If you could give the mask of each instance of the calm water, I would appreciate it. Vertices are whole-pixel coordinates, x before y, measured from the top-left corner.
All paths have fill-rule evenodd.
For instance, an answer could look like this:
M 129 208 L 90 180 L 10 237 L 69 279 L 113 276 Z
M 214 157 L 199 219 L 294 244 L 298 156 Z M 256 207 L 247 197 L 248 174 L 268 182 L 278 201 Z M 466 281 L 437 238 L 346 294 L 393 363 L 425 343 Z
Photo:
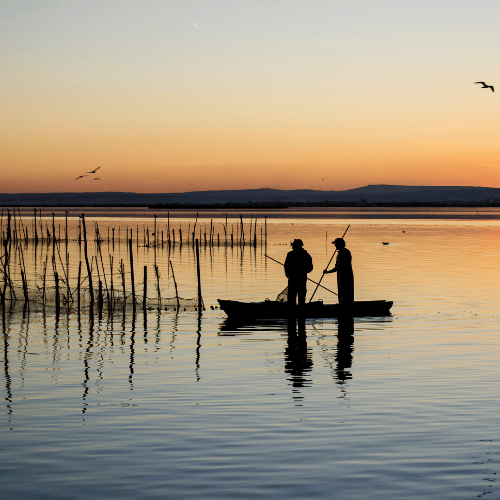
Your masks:
M 3 396 L 0 411 L 0 497 L 12 499 L 155 499 L 212 498 L 465 499 L 500 494 L 496 480 L 500 473 L 499 386 L 500 213 L 455 210 L 434 212 L 370 213 L 319 213 L 295 212 L 282 219 L 269 214 L 267 248 L 201 248 L 201 282 L 206 309 L 200 319 L 194 311 L 104 315 L 102 319 L 62 314 L 57 322 L 53 312 L 34 307 L 29 315 L 15 310 L 5 316 L 1 343 Z M 331 240 L 343 234 L 348 223 L 347 244 L 353 255 L 357 299 L 393 299 L 392 317 L 355 319 L 353 338 L 337 334 L 344 328 L 334 320 L 307 320 L 305 342 L 294 341 L 285 322 L 231 327 L 217 306 L 216 298 L 255 300 L 274 298 L 286 285 L 282 267 L 266 258 L 265 253 L 283 262 L 292 239 L 302 238 L 315 263 L 312 279 L 319 279 L 334 250 Z M 167 260 L 172 261 L 181 297 L 196 296 L 196 271 L 192 247 L 153 249 L 136 246 L 137 267 L 156 261 L 161 271 L 162 294 L 174 294 Z M 152 226 L 151 215 L 143 211 L 107 214 L 96 211 L 88 216 L 88 226 L 98 221 L 101 234 L 107 235 L 107 226 L 120 228 Z M 42 252 L 29 247 L 24 256 L 28 267 L 39 274 Z M 81 256 L 76 242 L 69 242 L 70 278 L 74 277 Z M 127 256 L 124 241 L 105 248 L 118 260 Z M 184 231 L 195 220 L 187 213 L 169 222 Z M 336 291 L 335 275 L 327 275 L 322 283 Z M 200 214 L 199 226 L 208 227 L 213 214 Z M 70 215 L 69 226 L 74 239 L 77 219 Z M 227 225 L 237 225 L 238 217 L 230 217 Z M 217 220 L 217 230 L 222 234 L 222 219 Z M 335 301 L 325 292 L 317 297 Z

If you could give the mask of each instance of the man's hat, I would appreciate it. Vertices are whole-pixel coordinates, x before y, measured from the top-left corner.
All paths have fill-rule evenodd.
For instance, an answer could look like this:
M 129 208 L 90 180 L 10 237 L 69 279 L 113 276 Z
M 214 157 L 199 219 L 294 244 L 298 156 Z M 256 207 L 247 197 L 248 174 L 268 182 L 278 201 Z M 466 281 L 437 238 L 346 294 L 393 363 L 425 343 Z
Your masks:
M 340 246 L 338 245 L 345 247 L 345 240 L 342 238 L 336 238 L 332 243 L 337 246 Z
M 291 244 L 292 247 L 302 247 L 303 245 L 303 241 L 300 239 L 294 239 L 292 243 Z

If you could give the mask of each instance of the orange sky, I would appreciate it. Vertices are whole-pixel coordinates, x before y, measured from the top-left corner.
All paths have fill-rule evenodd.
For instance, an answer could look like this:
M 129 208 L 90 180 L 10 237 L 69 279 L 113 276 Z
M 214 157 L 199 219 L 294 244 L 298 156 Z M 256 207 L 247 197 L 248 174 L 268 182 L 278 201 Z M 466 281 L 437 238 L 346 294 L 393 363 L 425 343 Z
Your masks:
M 369 1 L 337 2 L 313 1 L 307 8 L 299 1 L 268 3 L 218 1 L 170 3 L 107 0 L 84 2 L 4 2 L 0 29 L 1 59 L 0 167 L 2 172 L 0 192 L 101 191 L 176 192 L 216 189 L 272 188 L 342 190 L 370 184 L 469 185 L 500 187 L 498 118 L 500 107 L 497 94 L 473 84 L 480 79 L 495 86 L 500 72 L 493 63 L 500 36 L 494 21 L 500 14 L 500 4 L 441 1 L 382 1 L 376 5 Z M 75 178 L 101 165 L 95 177 Z

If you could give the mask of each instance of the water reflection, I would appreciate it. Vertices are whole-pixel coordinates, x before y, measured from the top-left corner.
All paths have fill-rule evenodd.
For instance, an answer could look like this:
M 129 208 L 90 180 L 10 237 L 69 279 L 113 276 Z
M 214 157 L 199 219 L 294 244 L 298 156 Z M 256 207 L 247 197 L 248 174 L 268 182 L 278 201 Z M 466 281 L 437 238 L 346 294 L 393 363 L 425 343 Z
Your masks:
M 88 406 L 87 399 L 89 393 L 90 369 L 90 365 L 89 361 L 91 357 L 91 350 L 93 347 L 94 338 L 93 329 L 94 326 L 93 315 L 90 315 L 89 328 L 89 334 L 86 348 L 84 352 L 83 360 L 84 368 L 84 375 L 83 386 L 84 388 L 82 400 L 82 413 L 85 414 Z
M 199 374 L 200 364 L 201 339 L 201 310 L 198 315 L 197 326 L 197 331 L 196 352 L 196 379 L 197 383 L 201 379 Z
M 85 421 L 95 401 L 101 401 L 101 392 L 116 382 L 131 391 L 137 390 L 136 365 L 143 364 L 151 349 L 155 351 L 154 360 L 166 357 L 173 362 L 171 366 L 163 363 L 160 368 L 171 370 L 180 363 L 186 350 L 175 351 L 178 342 L 181 349 L 188 341 L 189 353 L 186 364 L 189 368 L 189 378 L 197 382 L 201 381 L 201 353 L 214 331 L 216 316 L 157 312 L 143 315 L 130 313 L 123 309 L 115 316 L 110 314 L 102 323 L 97 315 L 62 315 L 39 313 L 4 311 L 2 315 L 6 414 L 14 415 L 15 393 L 17 389 L 30 391 L 32 387 L 24 387 L 26 373 L 26 385 L 33 383 L 30 376 L 35 365 L 31 354 L 42 355 L 36 362 L 45 367 L 50 385 L 61 385 L 61 390 L 67 390 L 67 384 L 77 383 L 78 411 Z M 338 321 L 295 320 L 236 326 L 226 321 L 219 326 L 218 336 L 251 336 L 253 345 L 257 346 L 258 362 L 270 356 L 278 366 L 281 384 L 285 382 L 296 405 L 304 404 L 307 387 L 312 387 L 314 361 L 318 367 L 316 377 L 320 380 L 323 375 L 313 352 L 323 357 L 330 369 L 329 379 L 342 385 L 351 379 L 354 348 L 354 322 L 351 318 Z M 16 346 L 13 345 L 12 329 L 16 327 Z M 121 370 L 119 378 L 110 373 L 117 369 Z M 232 347 L 243 348 L 243 343 L 235 343 Z M 223 343 L 219 349 L 229 348 L 229 343 Z M 17 378 L 21 384 L 14 383 Z M 205 362 L 210 365 L 208 357 Z
M 292 387 L 293 399 L 298 402 L 302 401 L 305 397 L 302 395 L 301 388 L 312 386 L 312 378 L 307 376 L 308 372 L 312 371 L 313 364 L 312 357 L 312 350 L 308 348 L 305 324 L 305 320 L 288 320 L 288 331 L 287 344 L 284 355 L 285 359 L 285 372 L 291 376 L 287 380 L 291 382 Z
M 132 314 L 131 334 L 130 345 L 130 358 L 129 369 L 130 371 L 128 380 L 130 385 L 130 390 L 133 390 L 133 380 L 134 370 L 135 348 L 135 323 L 136 315 Z
M 337 381 L 341 384 L 352 377 L 351 371 L 349 370 L 352 366 L 353 353 L 354 349 L 354 320 L 351 318 L 339 318 L 338 322 L 337 343 L 337 347 L 335 377 Z
M 8 355 L 9 349 L 9 335 L 8 324 L 6 320 L 6 312 L 5 305 L 6 304 L 2 303 L 2 328 L 3 336 L 4 358 L 4 370 L 6 389 L 7 413 L 9 417 L 8 420 L 10 426 L 13 411 L 12 406 L 13 396 L 11 387 L 12 383 L 9 368 L 9 359 Z

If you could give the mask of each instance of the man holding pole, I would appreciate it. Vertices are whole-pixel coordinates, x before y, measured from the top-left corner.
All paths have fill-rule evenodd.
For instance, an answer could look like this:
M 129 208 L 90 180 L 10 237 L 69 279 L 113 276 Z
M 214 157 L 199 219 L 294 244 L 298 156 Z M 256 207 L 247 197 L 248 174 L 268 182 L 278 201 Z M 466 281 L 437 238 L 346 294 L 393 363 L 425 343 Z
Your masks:
M 313 270 L 313 265 L 311 256 L 303 247 L 303 243 L 301 239 L 295 239 L 292 243 L 292 249 L 287 255 L 284 265 L 285 273 L 288 280 L 288 304 L 294 308 L 296 305 L 296 297 L 298 297 L 298 306 L 305 306 L 306 286 L 307 274 Z
M 337 238 L 333 243 L 335 246 L 338 253 L 335 267 L 329 271 L 325 269 L 322 274 L 337 272 L 337 279 L 339 303 L 347 309 L 353 305 L 354 301 L 354 279 L 352 267 L 352 259 L 350 251 L 345 246 L 345 242 L 343 238 Z

